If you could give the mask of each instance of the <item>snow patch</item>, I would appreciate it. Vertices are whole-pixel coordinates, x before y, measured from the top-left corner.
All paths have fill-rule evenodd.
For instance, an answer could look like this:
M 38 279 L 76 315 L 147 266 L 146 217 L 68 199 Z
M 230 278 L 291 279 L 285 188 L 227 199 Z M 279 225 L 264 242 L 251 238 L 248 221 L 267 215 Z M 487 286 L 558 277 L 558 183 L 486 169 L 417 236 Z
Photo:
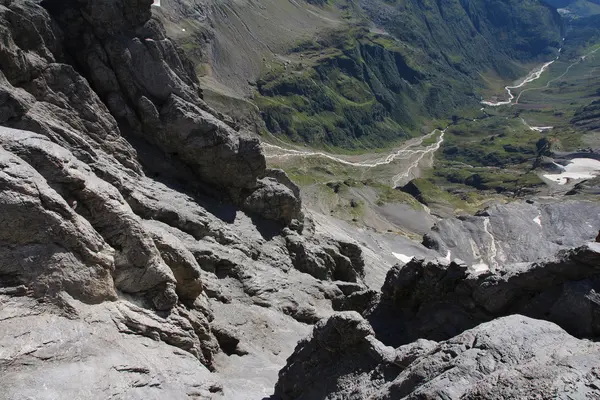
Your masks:
M 446 261 L 451 262 L 452 258 L 451 257 L 451 252 L 449 249 L 445 258 Z
M 549 131 L 547 130 L 551 130 L 555 127 L 551 126 L 538 126 L 540 127 L 534 126 L 530 126 L 530 129 L 534 131 L 540 132 Z
M 161 5 L 161 0 L 154 0 L 152 5 L 155 6 L 156 6 L 160 7 Z
M 538 215 L 537 217 L 533 219 L 533 222 L 537 223 L 541 228 L 542 225 L 541 218 L 542 217 Z
M 475 271 L 473 272 L 482 272 L 489 271 L 490 269 L 488 265 L 484 263 L 480 263 L 476 264 L 474 264 L 470 267 Z
M 414 257 L 415 256 L 409 256 L 399 253 L 392 252 L 392 253 L 396 258 L 404 263 L 407 263 L 411 261 Z
M 569 164 L 564 167 L 564 172 L 557 174 L 548 174 L 542 176 L 561 185 L 567 184 L 570 180 L 591 179 L 600 174 L 600 161 L 587 158 L 574 158 Z

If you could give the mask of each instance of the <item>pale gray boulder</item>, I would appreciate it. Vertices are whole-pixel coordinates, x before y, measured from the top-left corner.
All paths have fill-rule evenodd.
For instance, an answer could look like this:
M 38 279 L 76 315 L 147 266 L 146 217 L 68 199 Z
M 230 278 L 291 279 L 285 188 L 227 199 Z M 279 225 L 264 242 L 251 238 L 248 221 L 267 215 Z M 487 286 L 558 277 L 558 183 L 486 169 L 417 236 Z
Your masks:
M 291 189 L 272 178 L 262 178 L 258 183 L 258 188 L 244 200 L 244 207 L 248 210 L 263 216 L 268 219 L 282 221 L 289 225 L 293 219 L 298 218 L 301 212 L 300 205 L 298 198 Z
M 337 280 L 349 282 L 361 282 L 364 277 L 364 269 L 365 265 L 360 248 L 356 243 L 333 240 L 321 236 L 311 237 L 303 236 L 289 229 L 285 230 L 286 247 L 290 253 L 294 267 L 300 271 L 307 273 L 318 279 L 325 280 Z

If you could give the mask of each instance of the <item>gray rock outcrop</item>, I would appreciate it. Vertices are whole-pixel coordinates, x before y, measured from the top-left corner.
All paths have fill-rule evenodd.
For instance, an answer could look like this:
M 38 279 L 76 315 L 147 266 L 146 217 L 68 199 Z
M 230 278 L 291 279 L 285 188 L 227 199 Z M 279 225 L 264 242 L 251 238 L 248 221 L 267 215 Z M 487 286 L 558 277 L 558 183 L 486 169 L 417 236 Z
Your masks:
M 284 400 L 309 399 L 345 400 L 418 398 L 471 399 L 485 399 L 592 398 L 598 395 L 600 380 L 599 367 L 600 345 L 584 340 L 576 339 L 554 324 L 517 315 L 497 319 L 467 331 L 447 341 L 439 343 L 421 340 L 395 349 L 384 345 L 374 337 L 368 323 L 356 314 L 339 314 L 316 326 L 310 339 L 300 342 L 285 368 L 281 371 L 275 392 L 275 398 Z
M 458 262 L 413 260 L 403 266 L 396 266 L 390 270 L 382 290 L 382 298 L 378 308 L 369 317 L 378 333 L 387 342 L 395 344 L 407 343 L 418 338 L 445 340 L 481 323 L 503 316 L 517 313 L 554 322 L 574 336 L 591 338 L 600 336 L 600 303 L 597 298 L 600 291 L 600 246 L 595 243 L 590 243 L 579 248 L 560 252 L 555 256 L 539 262 L 507 265 L 495 272 L 477 272 Z
M 425 235 L 423 243 L 428 247 L 436 250 L 443 256 L 450 254 L 451 259 L 458 258 L 469 264 L 494 269 L 498 266 L 512 263 L 531 262 L 548 257 L 561 250 L 579 246 L 583 243 L 593 240 L 600 225 L 600 206 L 599 202 L 567 200 L 528 203 L 522 201 L 501 205 L 494 205 L 473 216 L 446 219 L 438 222 L 431 232 Z
M 266 164 L 258 139 L 248 138 L 235 131 L 203 102 L 192 66 L 181 50 L 166 37 L 162 25 L 151 17 L 151 1 L 119 0 L 104 2 L 92 0 L 84 2 L 46 0 L 41 3 L 45 9 L 33 1 L 22 0 L 5 4 L 0 10 L 6 42 L 1 51 L 0 96 L 3 100 L 0 116 L 0 124 L 42 134 L 69 150 L 83 162 L 102 164 L 101 158 L 115 158 L 125 167 L 138 173 L 142 170 L 134 149 L 120 134 L 121 132 L 140 143 L 142 162 L 147 171 L 183 180 L 192 188 L 200 188 L 213 194 L 218 194 L 265 217 L 288 223 L 301 216 L 299 196 L 285 192 L 276 180 L 258 180 L 266 176 Z M 107 165 L 99 166 L 104 174 L 114 174 Z M 67 63 L 74 61 L 86 80 Z M 155 158 L 166 157 L 174 162 L 156 163 Z M 149 145 L 157 151 L 147 151 Z
M 0 148 L 0 213 L 7 229 L 2 229 L 0 253 L 0 274 L 2 281 L 16 285 L 25 284 L 38 296 L 57 294 L 63 290 L 80 300 L 93 303 L 116 299 L 116 294 L 113 279 L 115 252 L 93 228 L 89 222 L 75 213 L 65 200 L 54 191 L 40 174 L 19 157 Z

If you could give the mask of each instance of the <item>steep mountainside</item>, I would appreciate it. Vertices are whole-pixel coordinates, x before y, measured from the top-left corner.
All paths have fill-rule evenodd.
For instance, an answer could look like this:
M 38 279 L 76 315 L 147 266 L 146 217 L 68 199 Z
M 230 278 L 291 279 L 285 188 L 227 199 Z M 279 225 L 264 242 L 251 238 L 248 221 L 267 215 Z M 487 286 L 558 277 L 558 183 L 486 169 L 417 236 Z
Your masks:
M 257 88 L 260 95 L 256 101 L 271 132 L 288 136 L 296 141 L 345 147 L 380 146 L 419 131 L 422 118 L 447 118 L 459 109 L 476 104 L 479 100 L 478 91 L 488 84 L 483 78 L 493 76 L 512 80 L 524 74 L 523 64 L 546 60 L 560 47 L 561 21 L 556 11 L 535 1 L 455 1 L 442 3 L 414 1 L 395 2 L 373 1 L 323 3 L 317 7 L 301 2 L 294 2 L 294 7 L 285 7 L 287 0 L 275 8 L 265 3 L 260 12 L 263 23 L 255 26 L 256 5 L 241 3 L 236 6 L 236 16 L 246 21 L 242 36 L 247 43 L 241 46 L 244 62 L 227 63 L 228 77 L 212 75 L 222 85 L 242 88 L 244 80 L 260 78 Z M 228 44 L 219 44 L 223 37 L 230 37 L 232 33 L 222 35 L 221 22 L 232 20 L 228 14 L 215 12 L 215 6 L 197 6 L 204 13 L 214 35 L 201 33 L 207 45 L 207 64 L 211 70 L 219 71 L 216 56 L 232 48 Z M 200 44 L 193 34 L 177 33 L 192 53 L 203 51 L 192 49 L 192 43 Z M 174 6 L 164 5 L 166 16 L 181 14 L 182 0 L 177 0 Z M 309 27 L 300 23 L 308 12 L 312 16 Z M 282 26 L 278 22 L 283 18 L 291 23 Z
M 582 17 L 586 17 L 600 14 L 600 0 L 541 0 L 545 3 L 553 7 L 557 8 L 560 13 L 568 20 L 573 20 Z
M 599 387 L 600 244 L 592 242 L 597 234 L 600 204 L 562 197 L 494 206 L 472 216 L 442 220 L 413 200 L 414 208 L 397 217 L 401 222 L 427 215 L 415 223 L 413 240 L 395 233 L 363 229 L 301 206 L 301 190 L 283 170 L 268 168 L 263 146 L 231 118 L 207 105 L 197 77 L 198 65 L 167 35 L 167 29 L 152 11 L 152 0 L 0 0 L 0 399 L 268 399 L 480 398 L 489 394 L 516 397 L 597 397 Z M 378 56 L 381 37 L 361 28 L 363 36 L 348 39 L 361 57 Z M 411 143 L 420 150 L 402 150 L 419 161 L 440 147 L 444 132 Z M 328 26 L 344 15 L 326 4 L 296 6 L 301 13 L 317 13 L 323 5 L 332 17 L 314 16 Z M 204 4 L 179 1 L 180 12 L 202 15 Z M 387 76 L 387 64 L 373 63 L 365 74 Z M 387 187 L 387 198 L 404 198 L 405 194 Z M 291 32 L 310 19 L 299 18 L 289 25 Z M 357 188 L 357 180 L 345 179 L 343 185 Z M 510 57 L 519 58 L 520 48 L 510 50 Z M 240 2 L 261 11 L 260 3 Z M 345 191 L 340 181 L 330 191 Z M 415 163 L 409 156 L 406 175 Z

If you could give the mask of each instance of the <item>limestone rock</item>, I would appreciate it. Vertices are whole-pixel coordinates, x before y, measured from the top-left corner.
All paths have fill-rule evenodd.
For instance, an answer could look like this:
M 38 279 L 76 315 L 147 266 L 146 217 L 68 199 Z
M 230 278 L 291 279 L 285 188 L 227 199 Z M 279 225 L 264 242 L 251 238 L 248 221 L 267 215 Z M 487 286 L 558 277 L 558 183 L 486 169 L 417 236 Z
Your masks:
M 297 197 L 291 189 L 271 178 L 263 178 L 259 183 L 259 187 L 249 196 L 244 200 L 244 207 L 248 210 L 263 216 L 268 219 L 281 221 L 289 225 L 292 220 L 298 218 L 300 214 L 300 203 Z
M 350 242 L 331 240 L 324 238 L 313 238 L 309 240 L 287 228 L 285 235 L 287 248 L 290 253 L 294 267 L 300 271 L 310 274 L 318 279 L 327 280 L 339 280 L 349 282 L 357 282 L 364 277 L 364 261 L 362 257 L 362 253 L 359 246 Z
M 153 221 L 145 221 L 144 226 L 150 233 L 156 246 L 160 253 L 162 258 L 172 271 L 177 283 L 176 289 L 179 296 L 182 300 L 186 300 L 193 303 L 203 290 L 201 278 L 201 269 L 193 255 L 176 237 L 169 233 L 161 223 Z
M 0 321 L 3 333 L 0 337 L 0 385 L 3 389 L 0 397 L 10 399 L 33 397 L 58 398 L 107 398 L 111 397 L 157 399 L 166 397 L 170 399 L 187 399 L 191 398 L 208 399 L 221 397 L 222 387 L 218 377 L 213 374 L 190 353 L 168 344 L 177 340 L 182 344 L 188 340 L 192 345 L 194 328 L 178 325 L 172 320 L 155 320 L 135 307 L 131 308 L 119 303 L 105 303 L 91 307 L 69 299 L 64 299 L 61 306 L 36 301 L 26 297 L 12 298 L 0 295 Z M 159 340 L 161 336 L 168 339 L 164 342 Z
M 275 395 L 280 399 L 321 398 L 345 398 L 336 394 L 336 389 L 350 385 L 361 385 L 361 379 L 353 383 L 345 382 L 340 384 L 334 379 L 339 374 L 352 374 L 353 370 L 376 368 L 379 360 L 371 355 L 368 350 L 370 343 L 366 338 L 374 333 L 368 323 L 357 312 L 344 312 L 336 314 L 316 324 L 311 337 L 299 342 L 294 352 L 288 359 L 288 364 L 279 372 L 279 379 L 275 388 Z
M 301 342 L 280 375 L 275 392 L 275 398 L 284 400 L 318 398 L 329 399 L 373 399 L 432 398 L 458 399 L 543 398 L 549 395 L 558 398 L 583 398 L 597 396 L 600 382 L 597 359 L 600 354 L 600 347 L 597 343 L 576 339 L 552 323 L 514 315 L 483 324 L 445 342 L 418 341 L 395 350 L 385 346 L 371 336 L 365 336 L 370 330 L 357 317 L 352 324 L 342 324 L 349 329 L 338 332 L 350 340 L 334 354 L 328 351 L 316 351 L 319 347 L 320 328 L 315 327 L 312 339 Z M 335 316 L 328 324 L 333 327 L 339 317 Z
M 120 135 L 116 122 L 106 107 L 84 79 L 69 65 L 64 64 L 63 33 L 55 21 L 51 19 L 45 9 L 32 1 L 14 1 L 0 5 L 0 25 L 7 44 L 0 49 L 0 96 L 3 100 L 0 115 L 0 124 L 43 134 L 55 142 L 73 151 L 77 157 L 87 162 L 96 162 L 100 153 L 110 154 L 105 157 L 116 159 L 128 168 L 139 171 L 140 167 L 136 160 L 135 151 Z
M 145 230 L 139 218 L 133 213 L 116 188 L 96 176 L 87 165 L 76 159 L 70 152 L 51 142 L 46 138 L 29 132 L 0 128 L 0 145 L 21 156 L 43 174 L 46 180 L 57 189 L 64 198 L 77 203 L 76 211 L 88 220 L 94 228 L 112 247 L 117 249 L 115 256 L 115 284 L 118 289 L 129 293 L 149 292 L 156 306 L 161 309 L 169 309 L 177 302 L 177 298 L 170 284 L 175 282 L 172 272 L 163 261 L 150 236 Z
M 539 262 L 507 265 L 495 273 L 470 271 L 466 265 L 452 262 L 413 260 L 405 265 L 392 268 L 382 289 L 382 301 L 378 307 L 369 317 L 379 335 L 391 344 L 403 344 L 419 338 L 443 340 L 454 336 L 480 323 L 513 313 L 517 313 L 554 322 L 573 335 L 580 337 L 594 337 L 600 335 L 600 305 L 596 300 L 596 293 L 600 292 L 600 246 L 595 243 L 589 243 L 579 248 L 560 252 L 555 256 Z
M 114 259 L 114 251 L 86 220 L 78 215 L 36 170 L 16 155 L 0 148 L 0 210 L 5 226 L 0 235 L 3 244 L 0 248 L 0 275 L 3 281 L 28 285 L 36 296 L 52 296 L 64 291 L 83 301 L 95 303 L 115 299 L 116 295 L 112 277 L 115 268 Z

